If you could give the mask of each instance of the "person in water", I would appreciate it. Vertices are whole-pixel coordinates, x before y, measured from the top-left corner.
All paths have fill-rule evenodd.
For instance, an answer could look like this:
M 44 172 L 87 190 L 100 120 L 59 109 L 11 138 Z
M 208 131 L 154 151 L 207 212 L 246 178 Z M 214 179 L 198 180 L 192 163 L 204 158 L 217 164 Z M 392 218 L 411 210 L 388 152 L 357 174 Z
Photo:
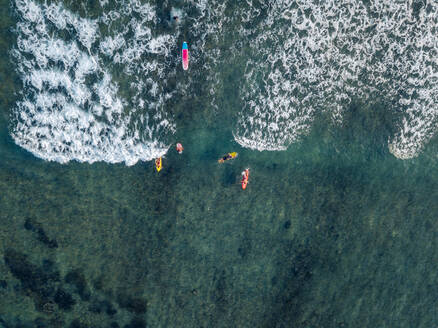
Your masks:
M 237 155 L 237 153 L 227 153 L 229 154 L 227 154 L 217 161 L 220 163 L 222 163 L 228 160 L 235 158 Z M 234 156 L 232 155 L 234 154 Z
M 242 178 L 241 183 L 242 189 L 246 189 L 248 183 L 249 177 L 249 169 L 246 169 L 246 170 L 242 172 Z
M 182 153 L 184 149 L 181 143 L 177 143 L 176 145 L 176 149 L 179 154 L 180 154 Z

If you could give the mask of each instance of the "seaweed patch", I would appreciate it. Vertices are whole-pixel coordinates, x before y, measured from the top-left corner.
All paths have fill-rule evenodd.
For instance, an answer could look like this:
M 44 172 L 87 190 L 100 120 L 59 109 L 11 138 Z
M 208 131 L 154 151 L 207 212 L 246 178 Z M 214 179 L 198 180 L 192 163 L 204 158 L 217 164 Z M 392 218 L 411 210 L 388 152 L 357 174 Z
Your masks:
M 50 248 L 58 248 L 58 244 L 56 240 L 54 239 L 50 239 L 42 227 L 40 223 L 39 224 L 36 220 L 29 218 L 27 218 L 24 224 L 25 229 L 33 232 L 37 234 L 37 239 Z
M 90 293 L 84 274 L 79 270 L 72 270 L 66 275 L 64 280 L 68 284 L 75 286 L 76 292 L 81 298 L 84 301 L 88 301 L 90 298 Z
M 146 313 L 147 309 L 147 301 L 144 299 L 139 297 L 135 298 L 136 297 L 130 297 L 124 294 L 119 294 L 117 298 L 117 302 L 121 308 L 123 308 L 130 312 L 138 314 L 142 314 Z

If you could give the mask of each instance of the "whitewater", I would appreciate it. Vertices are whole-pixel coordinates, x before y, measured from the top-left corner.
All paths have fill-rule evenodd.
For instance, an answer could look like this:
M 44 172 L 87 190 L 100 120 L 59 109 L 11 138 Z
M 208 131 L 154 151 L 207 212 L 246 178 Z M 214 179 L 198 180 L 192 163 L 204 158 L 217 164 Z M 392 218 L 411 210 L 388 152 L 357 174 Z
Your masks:
M 401 1 L 272 1 L 265 3 L 249 0 L 241 3 L 212 1 L 187 1 L 175 3 L 171 10 L 168 25 L 176 12 L 181 18 L 180 24 L 190 29 L 191 66 L 199 68 L 209 81 L 210 110 L 221 111 L 214 99 L 217 91 L 223 82 L 216 71 L 229 60 L 244 56 L 245 66 L 239 89 L 241 107 L 233 109 L 235 125 L 231 128 L 235 141 L 244 147 L 256 150 L 283 151 L 310 131 L 316 115 L 327 112 L 332 119 L 331 124 L 342 124 L 343 113 L 354 100 L 372 104 L 382 100 L 391 105 L 386 110 L 402 114 L 395 133 L 388 141 L 388 148 L 394 156 L 404 160 L 417 156 L 437 130 L 438 109 L 438 4 L 431 2 Z M 190 86 L 190 79 L 172 89 L 169 81 L 176 78 L 180 69 L 180 50 L 181 28 L 162 29 L 163 20 L 155 5 L 138 1 L 117 1 L 110 8 L 107 1 L 100 1 L 101 16 L 85 18 L 61 4 L 18 0 L 13 3 L 14 11 L 20 19 L 16 27 L 17 43 L 11 52 L 11 58 L 21 78 L 23 87 L 11 115 L 11 135 L 16 143 L 40 158 L 63 163 L 73 160 L 92 163 L 98 161 L 131 165 L 164 155 L 173 142 L 178 126 L 168 105 L 173 101 L 183 98 Z M 223 42 L 223 35 L 234 35 L 227 48 L 214 46 Z

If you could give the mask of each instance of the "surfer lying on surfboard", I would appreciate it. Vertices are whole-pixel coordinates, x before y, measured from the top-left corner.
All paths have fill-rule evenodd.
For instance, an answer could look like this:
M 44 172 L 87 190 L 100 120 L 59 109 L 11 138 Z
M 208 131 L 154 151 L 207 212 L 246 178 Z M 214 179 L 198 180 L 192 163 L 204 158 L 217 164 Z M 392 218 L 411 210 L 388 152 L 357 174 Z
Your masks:
M 162 157 L 160 157 L 155 160 L 155 164 L 157 172 L 161 172 L 160 171 L 162 168 Z
M 222 163 L 226 161 L 234 158 L 237 157 L 238 153 L 236 152 L 232 152 L 230 153 L 229 153 L 224 156 L 217 161 L 220 163 Z
M 182 153 L 184 149 L 181 143 L 177 143 L 176 145 L 176 149 L 179 154 L 180 154 Z
M 242 189 L 246 189 L 249 179 L 249 168 L 247 169 L 246 170 L 242 172 L 242 178 L 241 183 Z

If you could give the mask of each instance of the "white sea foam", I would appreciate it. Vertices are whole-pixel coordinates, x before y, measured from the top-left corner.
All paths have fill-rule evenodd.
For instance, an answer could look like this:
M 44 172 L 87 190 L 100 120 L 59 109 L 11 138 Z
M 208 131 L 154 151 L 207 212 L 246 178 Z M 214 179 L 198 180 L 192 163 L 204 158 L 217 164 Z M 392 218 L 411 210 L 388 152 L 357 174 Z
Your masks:
M 125 45 L 125 41 L 123 37 L 119 35 L 118 35 L 114 37 L 110 36 L 106 37 L 100 44 L 100 51 L 104 54 L 110 57 L 112 57 L 115 51 L 116 51 L 120 49 Z
M 223 41 L 226 34 L 225 32 L 228 27 L 235 26 L 232 21 L 236 18 L 229 14 L 240 16 L 240 10 L 226 12 L 227 6 L 237 4 L 232 2 L 199 0 L 189 1 L 194 7 L 193 14 L 186 20 L 190 22 L 192 37 L 189 44 L 190 52 L 190 65 L 194 67 L 202 67 L 202 78 L 207 80 L 207 87 L 211 96 L 211 105 L 215 110 L 219 111 L 219 107 L 216 99 L 216 90 L 222 87 L 222 80 L 218 78 L 223 67 L 228 62 L 224 62 L 224 58 L 229 59 L 231 58 L 222 57 L 224 53 L 230 54 L 222 46 L 218 47 L 217 44 Z M 190 78 L 197 79 L 196 72 L 192 72 Z M 187 91 L 183 88 L 188 88 L 189 83 L 182 87 L 182 93 Z M 235 34 L 234 30 L 230 33 Z M 238 53 L 231 53 L 232 55 Z
M 432 3 L 417 4 L 412 1 L 371 0 L 367 2 L 327 0 L 323 2 L 274 0 L 267 3 L 249 0 L 239 3 L 219 1 L 191 0 L 180 5 L 191 15 L 180 14 L 191 24 L 191 66 L 199 68 L 186 77 L 187 81 L 170 92 L 166 80 L 175 76 L 175 53 L 179 52 L 177 41 L 180 35 L 178 27 L 172 34 L 157 33 L 158 17 L 154 6 L 139 0 L 117 1 L 107 10 L 107 0 L 100 0 L 100 6 L 105 9 L 101 17 L 95 20 L 81 17 L 64 8 L 62 4 L 41 4 L 28 0 L 16 0 L 15 5 L 20 21 L 17 25 L 17 46 L 13 53 L 25 86 L 21 100 L 13 111 L 14 124 L 12 133 L 16 142 L 40 157 L 64 162 L 72 159 L 91 162 L 98 160 L 130 163 L 154 157 L 165 152 L 167 139 L 175 130 L 175 125 L 165 110 L 167 101 L 176 94 L 183 95 L 189 90 L 191 81 L 206 71 L 207 87 L 211 95 L 212 106 L 219 110 L 214 96 L 224 81 L 220 71 L 225 62 L 244 54 L 246 63 L 240 94 L 243 106 L 239 113 L 233 134 L 240 145 L 259 150 L 284 150 L 309 130 L 318 111 L 329 111 L 334 121 L 342 121 L 343 112 L 353 99 L 372 102 L 380 97 L 394 104 L 396 110 L 405 114 L 398 133 L 389 140 L 389 150 L 400 159 L 416 156 L 436 131 L 438 94 L 438 4 Z M 239 35 L 228 50 L 224 48 L 226 36 L 234 36 L 237 28 Z M 63 130 L 57 131 L 56 117 Z
M 251 37 L 251 45 L 254 55 L 248 62 L 245 74 L 246 81 L 241 90 L 245 106 L 239 116 L 239 123 L 234 133 L 237 141 L 244 146 L 260 150 L 283 150 L 308 130 L 317 111 L 328 110 L 336 121 L 342 120 L 342 113 L 352 98 L 360 98 L 364 101 L 374 101 L 374 97 L 379 96 L 397 103 L 398 110 L 403 110 L 405 114 L 399 133 L 390 140 L 389 147 L 392 153 L 399 158 L 410 158 L 418 154 L 424 145 L 437 130 L 438 102 L 437 66 L 438 40 L 438 4 L 426 2 L 415 12 L 413 2 L 379 1 L 368 2 L 331 0 L 323 2 L 295 1 L 278 1 L 271 2 L 268 8 L 256 8 L 249 0 L 241 21 L 249 21 L 258 17 L 262 9 L 267 10 L 267 14 L 256 27 L 242 28 L 240 32 L 242 37 Z
M 82 18 L 66 9 L 60 4 L 41 5 L 31 0 L 17 0 L 15 4 L 20 20 L 16 27 L 17 37 L 17 47 L 12 52 L 24 84 L 22 99 L 18 101 L 12 113 L 13 124 L 11 133 L 16 143 L 41 158 L 65 163 L 71 160 L 86 162 L 104 161 L 112 163 L 123 162 L 131 166 L 139 160 L 151 160 L 167 152 L 166 136 L 175 132 L 175 126 L 164 110 L 165 103 L 172 95 L 161 91 L 166 80 L 156 79 L 156 75 L 165 77 L 166 61 L 157 57 L 167 55 L 174 40 L 169 35 L 151 35 L 156 16 L 153 6 L 134 0 L 124 4 L 123 10 L 113 10 L 99 20 Z M 103 66 L 101 57 L 113 58 L 117 65 L 123 65 L 126 74 L 135 75 L 124 88 L 131 89 L 132 98 L 128 101 L 121 96 L 120 87 L 112 78 L 112 65 Z M 124 19 L 130 24 L 116 24 L 123 27 L 121 31 L 112 27 L 111 22 Z M 109 35 L 100 36 L 99 24 L 108 24 Z M 100 52 L 93 54 L 91 50 L 96 43 Z M 135 12 L 135 17 L 125 17 Z M 58 34 L 63 30 L 63 38 Z M 134 35 L 128 39 L 127 33 Z

